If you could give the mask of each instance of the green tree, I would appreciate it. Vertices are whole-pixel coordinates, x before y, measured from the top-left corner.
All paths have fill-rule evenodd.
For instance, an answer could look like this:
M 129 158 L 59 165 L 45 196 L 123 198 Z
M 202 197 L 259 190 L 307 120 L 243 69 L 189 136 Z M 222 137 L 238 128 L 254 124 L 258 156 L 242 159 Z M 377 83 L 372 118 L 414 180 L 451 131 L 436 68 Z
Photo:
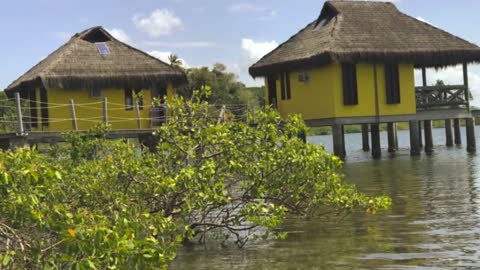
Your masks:
M 181 242 L 196 240 L 203 242 L 209 238 L 219 238 L 242 246 L 249 240 L 258 238 L 285 237 L 279 228 L 287 215 L 313 216 L 323 213 L 327 209 L 336 213 L 348 213 L 358 208 L 371 212 L 388 207 L 391 201 L 385 197 L 370 197 L 357 191 L 354 186 L 345 182 L 340 172 L 341 161 L 321 147 L 302 142 L 296 135 L 307 128 L 297 115 L 282 121 L 277 112 L 269 108 L 255 112 L 255 125 L 239 122 L 218 122 L 210 113 L 210 105 L 205 100 L 209 95 L 208 88 L 203 92 L 195 91 L 191 99 L 178 98 L 168 104 L 171 114 L 169 121 L 155 132 L 156 151 L 139 153 L 135 146 L 124 140 L 107 140 L 106 131 L 100 128 L 84 135 L 70 134 L 66 137 L 68 143 L 54 146 L 48 153 L 40 155 L 34 149 L 24 148 L 0 153 L 0 263 L 7 269 L 151 269 L 166 268 L 168 262 L 174 259 L 176 249 Z
M 175 54 L 170 54 L 168 57 L 169 62 L 171 66 L 178 67 L 182 66 L 183 64 L 182 60 Z

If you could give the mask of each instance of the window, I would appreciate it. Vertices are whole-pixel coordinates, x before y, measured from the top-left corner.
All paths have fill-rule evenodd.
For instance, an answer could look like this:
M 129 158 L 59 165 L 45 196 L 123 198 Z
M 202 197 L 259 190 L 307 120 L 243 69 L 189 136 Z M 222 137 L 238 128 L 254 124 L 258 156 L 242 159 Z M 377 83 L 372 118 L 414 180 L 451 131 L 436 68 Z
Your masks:
M 281 96 L 282 100 L 286 100 L 291 99 L 291 90 L 290 79 L 290 75 L 287 71 L 287 73 L 281 73 L 280 77 L 281 83 Z
M 343 91 L 343 95 L 344 105 L 357 105 L 358 103 L 358 92 L 357 85 L 356 68 L 355 64 L 342 64 L 342 71 Z
M 101 55 L 106 55 L 110 54 L 110 51 L 106 43 L 102 42 L 98 42 L 94 44 L 96 45 L 98 50 Z
M 132 89 L 130 88 L 125 88 L 125 109 L 128 110 L 132 110 L 133 108 L 133 98 Z
M 41 122 L 43 127 L 48 127 L 49 125 L 49 117 L 48 102 L 47 89 L 43 87 L 41 87 L 40 89 L 40 93 L 41 111 Z
M 139 106 L 139 110 L 143 110 L 144 105 L 143 98 L 141 93 L 141 89 L 137 89 L 133 90 L 130 88 L 125 88 L 125 109 L 128 110 L 132 110 L 134 107 L 135 101 L 137 101 Z
M 400 103 L 400 91 L 399 74 L 398 65 L 390 64 L 386 64 L 385 67 L 385 74 L 386 92 L 386 96 L 387 104 L 396 104 Z
M 97 88 L 93 88 L 90 93 L 91 97 L 96 98 L 100 98 L 101 96 L 101 89 Z

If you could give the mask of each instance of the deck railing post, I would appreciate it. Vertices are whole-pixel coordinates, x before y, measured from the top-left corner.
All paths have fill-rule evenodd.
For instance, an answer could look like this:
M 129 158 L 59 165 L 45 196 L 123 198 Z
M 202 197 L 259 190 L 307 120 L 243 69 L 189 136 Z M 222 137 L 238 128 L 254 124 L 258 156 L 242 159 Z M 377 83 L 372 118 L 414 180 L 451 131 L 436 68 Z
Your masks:
M 22 112 L 20 96 L 19 92 L 16 92 L 15 95 L 16 108 L 17 118 L 17 122 L 18 126 L 17 131 L 19 135 L 23 135 L 24 133 L 24 126 Z
M 78 130 L 78 127 L 77 122 L 75 109 L 74 104 L 74 100 L 72 99 L 70 99 L 69 103 L 71 119 L 72 123 L 72 129 L 76 131 Z
M 107 97 L 103 97 L 102 104 L 103 120 L 104 124 L 107 125 L 108 125 L 108 102 Z
M 135 110 L 136 124 L 138 129 L 142 128 L 141 127 L 140 112 L 139 103 L 137 100 L 135 103 Z

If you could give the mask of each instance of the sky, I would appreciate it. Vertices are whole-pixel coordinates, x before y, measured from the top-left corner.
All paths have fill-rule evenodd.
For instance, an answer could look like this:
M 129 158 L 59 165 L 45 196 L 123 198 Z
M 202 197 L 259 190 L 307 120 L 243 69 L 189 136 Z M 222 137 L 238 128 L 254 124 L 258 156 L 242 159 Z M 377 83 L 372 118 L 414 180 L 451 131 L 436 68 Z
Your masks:
M 239 0 L 81 0 L 17 0 L 2 2 L 0 13 L 0 31 L 2 35 L 0 49 L 0 89 L 4 89 L 13 81 L 68 40 L 74 34 L 90 27 L 100 25 L 105 28 L 117 38 L 164 60 L 171 52 L 177 54 L 184 62 L 187 67 L 210 66 L 216 62 L 224 63 L 230 71 L 236 73 L 241 81 L 250 86 L 263 84 L 262 80 L 253 80 L 248 74 L 248 67 L 264 55 L 296 33 L 307 24 L 317 18 L 324 3 L 322 0 Z M 480 8 L 480 0 L 390 0 L 403 12 L 480 45 L 480 17 L 477 12 Z M 437 72 L 429 69 L 428 76 L 430 83 L 440 78 L 451 84 L 458 84 L 462 82 L 461 68 L 451 68 Z M 473 104 L 480 105 L 480 66 L 472 65 L 469 70 L 470 84 L 475 98 Z M 416 80 L 418 85 L 420 76 L 417 72 Z

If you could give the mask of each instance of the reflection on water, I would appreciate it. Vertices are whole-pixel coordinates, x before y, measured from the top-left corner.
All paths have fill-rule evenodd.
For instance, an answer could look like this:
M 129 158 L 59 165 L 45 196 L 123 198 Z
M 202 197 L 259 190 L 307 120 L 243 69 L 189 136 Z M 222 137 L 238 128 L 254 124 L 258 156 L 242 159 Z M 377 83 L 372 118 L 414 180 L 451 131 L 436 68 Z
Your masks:
M 372 195 L 385 194 L 392 197 L 394 204 L 390 211 L 372 216 L 358 213 L 349 216 L 341 220 L 318 218 L 310 220 L 296 219 L 287 221 L 284 229 L 290 234 L 287 240 L 255 243 L 241 250 L 233 247 L 223 248 L 216 244 L 201 246 L 186 247 L 181 250 L 177 259 L 171 266 L 172 269 L 453 269 L 480 269 L 480 158 L 474 155 L 467 154 L 465 149 L 460 147 L 447 148 L 442 146 L 436 146 L 434 155 L 410 158 L 408 147 L 408 133 L 402 130 L 399 134 L 399 145 L 403 149 L 392 158 L 386 152 L 381 160 L 371 160 L 369 154 L 359 151 L 361 144 L 361 138 L 359 134 L 346 135 L 348 160 L 344 169 L 347 180 L 357 185 L 361 191 Z M 327 149 L 331 149 L 330 136 L 309 137 L 311 142 L 324 144 Z M 434 140 L 436 144 L 443 144 L 445 140 L 442 129 L 435 129 Z M 383 133 L 382 141 L 386 142 L 386 137 Z

